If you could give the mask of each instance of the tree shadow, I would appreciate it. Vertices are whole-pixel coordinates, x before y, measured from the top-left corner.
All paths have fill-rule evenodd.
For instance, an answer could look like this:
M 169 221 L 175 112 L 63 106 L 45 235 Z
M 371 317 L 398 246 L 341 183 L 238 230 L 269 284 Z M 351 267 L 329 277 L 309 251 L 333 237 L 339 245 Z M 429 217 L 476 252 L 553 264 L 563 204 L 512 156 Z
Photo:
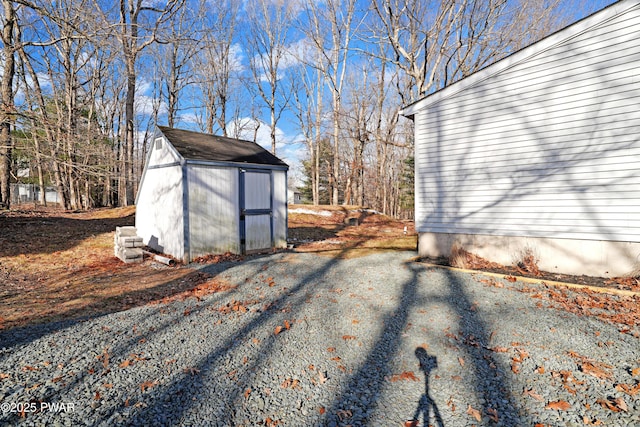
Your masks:
M 431 418 L 431 414 L 433 411 L 433 416 L 436 427 L 444 427 L 444 425 L 440 412 L 436 403 L 431 397 L 429 393 L 429 379 L 432 370 L 437 368 L 437 358 L 431 355 L 422 347 L 416 347 L 415 354 L 419 362 L 420 369 L 425 373 L 425 391 L 419 401 L 418 406 L 411 421 L 411 426 L 416 427 L 421 419 L 424 426 L 432 425 L 430 422 Z

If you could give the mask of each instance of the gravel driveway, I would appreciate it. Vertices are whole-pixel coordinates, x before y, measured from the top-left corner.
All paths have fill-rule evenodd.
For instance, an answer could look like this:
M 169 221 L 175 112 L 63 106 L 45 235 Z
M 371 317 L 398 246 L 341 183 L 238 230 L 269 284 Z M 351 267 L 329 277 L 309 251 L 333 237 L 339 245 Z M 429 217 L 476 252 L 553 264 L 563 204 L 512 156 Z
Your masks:
M 610 426 L 640 425 L 640 340 L 592 317 L 579 316 L 555 309 L 526 293 L 518 292 L 519 283 L 480 281 L 481 276 L 433 268 L 409 260 L 415 253 L 392 252 L 343 261 L 314 254 L 286 253 L 250 258 L 244 262 L 204 266 L 202 271 L 214 275 L 224 291 L 201 297 L 149 305 L 81 322 L 34 327 L 0 334 L 0 424 L 51 425 L 102 425 L 277 426 L 344 425 L 403 426 L 407 420 L 418 419 L 420 426 L 520 425 L 581 426 L 592 423 Z

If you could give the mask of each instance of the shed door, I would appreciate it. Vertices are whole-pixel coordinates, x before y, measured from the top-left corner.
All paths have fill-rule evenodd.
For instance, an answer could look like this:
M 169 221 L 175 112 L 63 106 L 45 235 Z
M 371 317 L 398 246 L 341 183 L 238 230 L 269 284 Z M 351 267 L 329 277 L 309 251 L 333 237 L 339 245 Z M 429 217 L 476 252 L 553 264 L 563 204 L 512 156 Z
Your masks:
M 242 190 L 240 195 L 241 199 L 240 206 L 241 211 L 240 214 L 242 224 L 241 231 L 241 242 L 243 242 L 243 252 L 248 253 L 267 250 L 273 247 L 272 202 L 272 180 L 270 171 L 254 170 L 243 170 L 241 174 Z

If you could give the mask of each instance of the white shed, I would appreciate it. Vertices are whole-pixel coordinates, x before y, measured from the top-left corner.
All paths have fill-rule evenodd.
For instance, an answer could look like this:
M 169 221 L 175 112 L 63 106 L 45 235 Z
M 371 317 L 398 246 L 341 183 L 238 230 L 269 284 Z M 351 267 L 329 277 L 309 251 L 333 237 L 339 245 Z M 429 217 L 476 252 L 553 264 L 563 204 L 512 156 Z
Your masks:
M 615 276 L 637 273 L 640 266 L 640 1 L 622 0 L 403 109 L 402 114 L 415 121 L 416 227 L 419 234 L 419 253 L 424 256 L 448 256 L 453 245 L 457 244 L 482 257 L 510 265 L 528 251 L 537 256 L 540 269 L 562 273 Z
M 229 252 L 239 254 L 245 254 L 286 247 L 287 235 L 287 165 L 282 161 L 256 143 L 173 128 L 159 126 L 152 146 L 149 151 L 136 200 L 136 227 L 145 244 L 159 251 L 187 262 L 201 256 Z

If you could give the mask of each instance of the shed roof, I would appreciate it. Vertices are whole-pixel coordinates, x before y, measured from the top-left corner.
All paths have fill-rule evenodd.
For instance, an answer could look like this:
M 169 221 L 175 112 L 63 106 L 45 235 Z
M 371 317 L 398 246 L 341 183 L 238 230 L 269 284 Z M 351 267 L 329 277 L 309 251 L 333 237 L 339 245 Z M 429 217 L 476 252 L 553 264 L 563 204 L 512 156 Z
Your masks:
M 161 126 L 157 127 L 184 159 L 191 160 L 246 163 L 289 167 L 288 165 L 277 157 L 254 142 L 185 130 Z

